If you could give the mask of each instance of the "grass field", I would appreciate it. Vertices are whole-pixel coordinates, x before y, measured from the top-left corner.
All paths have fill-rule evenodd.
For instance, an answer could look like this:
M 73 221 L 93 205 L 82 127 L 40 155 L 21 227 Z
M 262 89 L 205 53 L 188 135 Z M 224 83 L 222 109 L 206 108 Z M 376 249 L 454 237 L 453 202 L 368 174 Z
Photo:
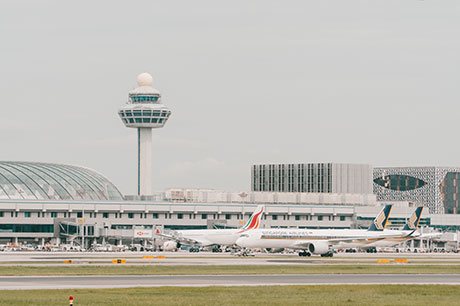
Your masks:
M 361 305 L 365 306 L 396 305 L 460 305 L 460 286 L 408 285 L 387 285 L 337 286 L 274 286 L 252 287 L 210 287 L 200 288 L 178 287 L 116 289 L 68 290 L 39 290 L 17 291 L 0 291 L 0 305 L 68 305 L 68 295 L 74 296 L 74 306 L 93 305 L 129 306 L 150 305 L 218 305 L 222 306 L 229 305 L 233 306 L 238 305 L 319 305 Z
M 48 275 L 171 275 L 190 274 L 194 275 L 201 274 L 308 274 L 331 274 L 335 273 L 368 274 L 428 273 L 445 274 L 460 274 L 460 266 L 438 265 L 411 265 L 384 264 L 380 265 L 274 265 L 236 266 L 232 265 L 224 266 L 176 266 L 154 265 L 124 265 L 102 266 L 93 265 L 89 266 L 70 265 L 66 266 L 0 266 L 0 276 Z

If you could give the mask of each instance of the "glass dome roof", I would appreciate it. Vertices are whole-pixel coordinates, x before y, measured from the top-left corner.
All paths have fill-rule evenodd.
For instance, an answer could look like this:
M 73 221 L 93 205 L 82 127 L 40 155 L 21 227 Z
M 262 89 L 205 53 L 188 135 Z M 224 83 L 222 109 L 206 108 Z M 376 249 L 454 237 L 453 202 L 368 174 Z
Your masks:
M 123 196 L 113 183 L 102 175 L 93 170 L 79 166 L 48 163 L 26 162 L 4 162 L 0 161 L 0 199 L 19 199 L 42 200 L 123 200 Z

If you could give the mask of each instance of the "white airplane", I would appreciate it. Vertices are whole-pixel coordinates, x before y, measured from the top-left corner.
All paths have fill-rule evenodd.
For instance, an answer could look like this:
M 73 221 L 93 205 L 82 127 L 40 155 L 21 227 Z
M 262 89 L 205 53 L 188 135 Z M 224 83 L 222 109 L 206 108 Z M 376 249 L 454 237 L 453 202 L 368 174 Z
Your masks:
M 423 206 L 418 207 L 407 221 L 404 227 L 400 230 L 391 230 L 385 229 L 383 233 L 393 234 L 396 236 L 391 238 L 380 239 L 366 245 L 366 248 L 371 247 L 391 247 L 399 244 L 406 241 L 416 238 L 428 238 L 428 235 L 438 236 L 441 234 L 426 234 L 422 235 L 416 232 L 418 228 L 421 217 L 423 210 Z
M 164 248 L 169 250 L 180 247 L 180 245 L 203 246 L 221 246 L 223 245 L 228 246 L 235 245 L 236 241 L 242 233 L 259 228 L 260 220 L 264 210 L 264 205 L 258 206 L 244 226 L 238 229 L 210 229 L 188 230 L 183 230 L 175 231 L 170 234 L 164 234 L 157 232 L 156 235 L 170 240 L 165 242 Z
M 243 248 L 283 248 L 303 250 L 298 256 L 309 256 L 312 254 L 319 254 L 322 256 L 333 256 L 333 249 L 361 246 L 387 238 L 399 237 L 402 235 L 407 235 L 407 233 L 393 232 L 385 232 L 384 230 L 388 220 L 392 205 L 386 205 L 381 211 L 367 230 L 341 229 L 326 229 L 322 230 L 308 229 L 262 229 L 241 233 L 239 238 L 236 240 L 236 244 Z

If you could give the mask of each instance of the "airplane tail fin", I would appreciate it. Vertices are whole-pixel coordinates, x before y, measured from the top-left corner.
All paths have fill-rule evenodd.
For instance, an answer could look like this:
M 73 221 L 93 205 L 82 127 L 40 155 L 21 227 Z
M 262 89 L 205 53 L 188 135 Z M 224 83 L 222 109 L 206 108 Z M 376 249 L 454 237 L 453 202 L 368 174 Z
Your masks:
M 404 227 L 403 226 L 403 231 L 413 231 L 417 230 L 421 218 L 422 212 L 424 207 L 423 206 L 419 206 L 421 207 L 418 207 L 407 221 Z
M 240 230 L 245 231 L 258 228 L 260 224 L 260 220 L 263 214 L 264 210 L 264 205 L 259 205 L 253 213 L 247 222 Z
M 374 220 L 368 229 L 368 231 L 382 231 L 386 228 L 385 227 L 387 224 L 391 210 L 393 205 L 391 204 L 387 204 L 380 212 Z

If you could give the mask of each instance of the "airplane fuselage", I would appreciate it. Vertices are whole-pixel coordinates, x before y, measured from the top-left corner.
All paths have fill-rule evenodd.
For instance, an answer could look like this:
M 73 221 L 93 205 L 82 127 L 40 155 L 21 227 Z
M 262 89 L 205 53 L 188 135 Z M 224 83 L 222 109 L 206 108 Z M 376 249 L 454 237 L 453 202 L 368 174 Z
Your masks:
M 201 246 L 216 245 L 234 245 L 242 232 L 242 229 L 207 229 L 209 230 L 203 229 L 205 230 L 184 230 L 176 231 L 177 237 L 192 240 L 197 242 L 196 244 Z
M 239 246 L 249 248 L 279 248 L 302 249 L 307 249 L 310 243 L 326 243 L 332 249 L 363 247 L 381 240 L 392 238 L 405 235 L 405 233 L 400 231 L 391 231 L 385 230 L 380 232 L 364 230 L 342 229 L 311 230 L 305 229 L 276 230 L 274 229 L 260 229 L 241 234 L 236 242 Z

